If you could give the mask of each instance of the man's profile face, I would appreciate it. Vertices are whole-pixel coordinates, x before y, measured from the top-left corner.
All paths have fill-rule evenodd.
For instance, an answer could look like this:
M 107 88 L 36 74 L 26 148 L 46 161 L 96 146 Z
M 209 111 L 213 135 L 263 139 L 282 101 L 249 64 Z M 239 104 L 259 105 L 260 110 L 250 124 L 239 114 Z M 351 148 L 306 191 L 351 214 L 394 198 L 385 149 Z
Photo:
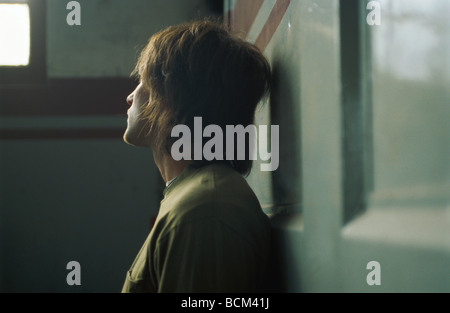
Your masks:
M 126 143 L 137 146 L 150 146 L 150 139 L 146 132 L 144 128 L 145 122 L 141 117 L 143 105 L 148 102 L 149 96 L 149 92 L 146 90 L 141 82 L 132 93 L 128 96 L 126 100 L 130 107 L 127 112 L 128 116 L 127 123 L 127 128 L 124 134 L 123 138 Z

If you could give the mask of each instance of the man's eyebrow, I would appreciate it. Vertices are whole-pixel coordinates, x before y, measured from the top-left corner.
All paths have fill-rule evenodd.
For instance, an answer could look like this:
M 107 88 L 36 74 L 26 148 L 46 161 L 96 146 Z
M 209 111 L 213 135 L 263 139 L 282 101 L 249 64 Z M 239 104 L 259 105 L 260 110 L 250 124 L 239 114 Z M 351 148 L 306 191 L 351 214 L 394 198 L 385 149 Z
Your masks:
M 132 77 L 130 78 L 132 78 L 134 82 L 136 82 L 140 83 L 141 81 L 141 76 L 138 74 L 134 74 L 130 76 Z
M 130 73 L 129 77 L 130 76 L 134 81 L 137 81 L 141 79 L 141 75 L 139 71 L 135 69 Z

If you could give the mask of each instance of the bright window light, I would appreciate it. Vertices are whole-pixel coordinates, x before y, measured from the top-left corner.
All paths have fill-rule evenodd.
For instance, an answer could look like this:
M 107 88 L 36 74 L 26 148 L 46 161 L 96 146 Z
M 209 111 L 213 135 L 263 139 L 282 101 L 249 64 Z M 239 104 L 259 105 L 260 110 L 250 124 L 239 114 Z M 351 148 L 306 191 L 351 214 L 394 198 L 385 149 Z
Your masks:
M 30 21 L 28 4 L 0 4 L 0 66 L 24 66 L 29 64 L 30 48 Z

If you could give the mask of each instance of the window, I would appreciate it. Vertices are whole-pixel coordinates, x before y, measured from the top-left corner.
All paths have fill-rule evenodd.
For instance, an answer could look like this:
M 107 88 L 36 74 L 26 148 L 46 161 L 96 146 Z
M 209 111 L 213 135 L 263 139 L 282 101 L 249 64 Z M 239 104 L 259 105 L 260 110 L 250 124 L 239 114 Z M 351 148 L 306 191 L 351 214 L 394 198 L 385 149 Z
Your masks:
M 45 1 L 34 1 L 24 0 L 10 1 L 0 0 L 0 85 L 39 83 L 44 82 L 46 77 L 46 65 L 45 48 L 46 44 L 45 27 Z
M 0 66 L 25 66 L 29 64 L 30 46 L 30 25 L 29 8 L 28 4 L 3 4 L 0 4 Z
M 369 27 L 371 37 L 368 48 L 373 57 L 371 61 L 371 84 L 372 94 L 370 116 L 372 120 L 373 146 L 373 190 L 370 195 L 370 206 L 375 207 L 447 207 L 449 203 L 450 173 L 449 161 L 450 151 L 449 137 L 450 95 L 448 88 L 450 81 L 450 60 L 449 49 L 450 37 L 448 17 L 450 2 L 437 0 L 419 1 L 398 0 L 394 1 L 380 0 L 383 11 L 381 27 Z

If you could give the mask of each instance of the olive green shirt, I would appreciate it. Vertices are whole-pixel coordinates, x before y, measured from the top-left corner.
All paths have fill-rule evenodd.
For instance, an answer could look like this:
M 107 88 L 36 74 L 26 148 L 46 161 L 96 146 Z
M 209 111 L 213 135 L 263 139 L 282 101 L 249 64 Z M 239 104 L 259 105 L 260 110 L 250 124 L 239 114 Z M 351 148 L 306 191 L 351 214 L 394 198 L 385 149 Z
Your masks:
M 216 163 L 199 168 L 187 167 L 166 189 L 155 224 L 127 274 L 122 292 L 253 292 L 258 290 L 264 277 L 269 254 L 270 242 L 270 224 L 268 218 L 261 209 L 257 198 L 243 177 L 229 165 L 224 163 Z

